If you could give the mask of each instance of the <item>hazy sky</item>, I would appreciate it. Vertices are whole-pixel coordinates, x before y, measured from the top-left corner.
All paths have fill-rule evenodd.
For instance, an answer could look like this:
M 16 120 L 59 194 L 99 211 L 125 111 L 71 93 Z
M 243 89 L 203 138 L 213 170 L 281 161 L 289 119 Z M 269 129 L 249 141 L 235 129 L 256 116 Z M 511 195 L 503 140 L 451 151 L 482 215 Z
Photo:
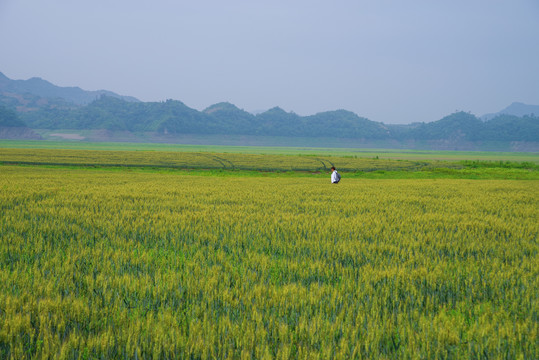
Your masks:
M 207 0 L 191 1 L 155 0 L 151 1 L 127 0 L 0 0 L 0 71 L 13 80 L 40 77 L 60 86 L 78 86 L 86 90 L 106 89 L 145 101 L 180 100 L 189 106 L 201 110 L 217 102 L 228 101 L 248 111 L 265 110 L 275 106 L 304 115 L 330 110 L 347 109 L 372 120 L 387 123 L 408 123 L 416 121 L 434 121 L 458 110 L 469 111 L 476 115 L 498 111 L 515 101 L 539 105 L 539 0 L 334 0 Z

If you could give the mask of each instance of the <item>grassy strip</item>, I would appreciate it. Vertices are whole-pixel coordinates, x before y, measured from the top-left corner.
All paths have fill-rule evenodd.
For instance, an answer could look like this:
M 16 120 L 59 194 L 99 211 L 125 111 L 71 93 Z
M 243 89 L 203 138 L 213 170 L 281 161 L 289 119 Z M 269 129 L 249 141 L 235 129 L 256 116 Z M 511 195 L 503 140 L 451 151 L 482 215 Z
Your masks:
M 465 160 L 460 162 L 464 167 L 469 168 L 501 168 L 508 169 L 506 168 L 518 169 L 539 170 L 539 164 L 532 162 L 527 161 L 523 162 L 507 161 L 498 160 L 500 161 L 481 161 L 477 160 L 473 161 L 469 160 Z
M 437 168 L 437 169 L 418 171 L 386 171 L 382 170 L 378 171 L 351 174 L 351 177 L 374 179 L 467 179 L 490 180 L 539 180 L 539 172 L 525 169 L 503 169 L 497 168 L 475 169 L 461 169 Z

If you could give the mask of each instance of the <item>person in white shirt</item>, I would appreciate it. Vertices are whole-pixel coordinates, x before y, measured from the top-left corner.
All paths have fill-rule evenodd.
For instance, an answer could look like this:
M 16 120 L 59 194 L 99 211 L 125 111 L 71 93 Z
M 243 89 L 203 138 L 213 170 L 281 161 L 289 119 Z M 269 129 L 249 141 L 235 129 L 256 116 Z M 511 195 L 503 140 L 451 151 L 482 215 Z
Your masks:
M 339 173 L 337 171 L 333 165 L 331 168 L 332 172 L 331 177 L 331 182 L 332 184 L 336 184 L 340 181 L 341 177 Z

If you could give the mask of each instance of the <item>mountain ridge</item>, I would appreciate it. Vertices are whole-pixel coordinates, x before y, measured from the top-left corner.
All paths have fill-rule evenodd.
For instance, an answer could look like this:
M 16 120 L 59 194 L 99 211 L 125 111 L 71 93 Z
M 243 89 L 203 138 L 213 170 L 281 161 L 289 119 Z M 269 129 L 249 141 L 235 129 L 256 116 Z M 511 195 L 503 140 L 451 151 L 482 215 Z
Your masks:
M 539 105 L 532 105 L 526 104 L 519 102 L 514 102 L 498 112 L 486 114 L 480 117 L 481 120 L 486 121 L 490 120 L 498 116 L 503 115 L 513 115 L 521 117 L 527 115 L 539 115 Z
M 151 139 L 165 139 L 173 141 L 175 137 L 183 136 L 187 134 L 295 137 L 314 138 L 340 138 L 355 139 L 359 142 L 383 141 L 402 144 L 430 143 L 434 146 L 459 147 L 463 144 L 473 148 L 470 144 L 485 142 L 525 142 L 533 144 L 531 149 L 539 149 L 539 117 L 532 115 L 519 116 L 501 113 L 490 119 L 483 120 L 470 113 L 456 112 L 433 122 L 404 125 L 393 125 L 376 122 L 347 110 L 341 109 L 322 112 L 307 116 L 302 116 L 284 110 L 277 106 L 255 115 L 227 102 L 216 103 L 201 111 L 189 107 L 180 101 L 171 99 L 160 102 L 141 102 L 131 97 L 111 96 L 105 91 L 89 104 L 76 104 L 69 99 L 40 97 L 39 93 L 60 94 L 48 91 L 51 86 L 55 89 L 60 88 L 42 79 L 34 78 L 18 83 L 11 80 L 0 72 L 0 107 L 13 110 L 4 122 L 31 129 L 102 130 L 106 133 L 123 132 L 123 134 L 152 133 Z M 505 109 L 513 110 L 531 107 L 520 103 L 515 103 Z M 85 91 L 74 87 L 63 91 Z
M 123 96 L 107 90 L 98 90 L 92 91 L 84 90 L 79 87 L 63 87 L 55 85 L 39 77 L 33 77 L 27 80 L 12 80 L 0 71 L 0 93 L 17 94 L 23 94 L 28 93 L 42 97 L 51 99 L 60 98 L 69 101 L 76 105 L 85 105 L 90 103 L 103 95 L 119 98 L 129 102 L 139 102 L 139 100 L 131 96 Z

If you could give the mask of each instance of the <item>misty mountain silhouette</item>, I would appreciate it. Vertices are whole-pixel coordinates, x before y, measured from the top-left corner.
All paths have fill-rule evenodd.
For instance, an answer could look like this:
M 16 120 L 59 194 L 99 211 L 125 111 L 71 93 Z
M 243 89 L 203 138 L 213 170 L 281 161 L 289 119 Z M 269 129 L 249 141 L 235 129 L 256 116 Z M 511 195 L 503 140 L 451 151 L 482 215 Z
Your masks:
M 0 72 L 0 93 L 23 94 L 32 94 L 44 98 L 54 99 L 59 98 L 77 105 L 83 105 L 88 104 L 97 99 L 103 95 L 114 97 L 130 102 L 138 102 L 139 100 L 131 96 L 122 96 L 110 91 L 105 90 L 89 91 L 84 90 L 78 87 L 60 87 L 38 77 L 34 77 L 27 80 L 12 80 Z

